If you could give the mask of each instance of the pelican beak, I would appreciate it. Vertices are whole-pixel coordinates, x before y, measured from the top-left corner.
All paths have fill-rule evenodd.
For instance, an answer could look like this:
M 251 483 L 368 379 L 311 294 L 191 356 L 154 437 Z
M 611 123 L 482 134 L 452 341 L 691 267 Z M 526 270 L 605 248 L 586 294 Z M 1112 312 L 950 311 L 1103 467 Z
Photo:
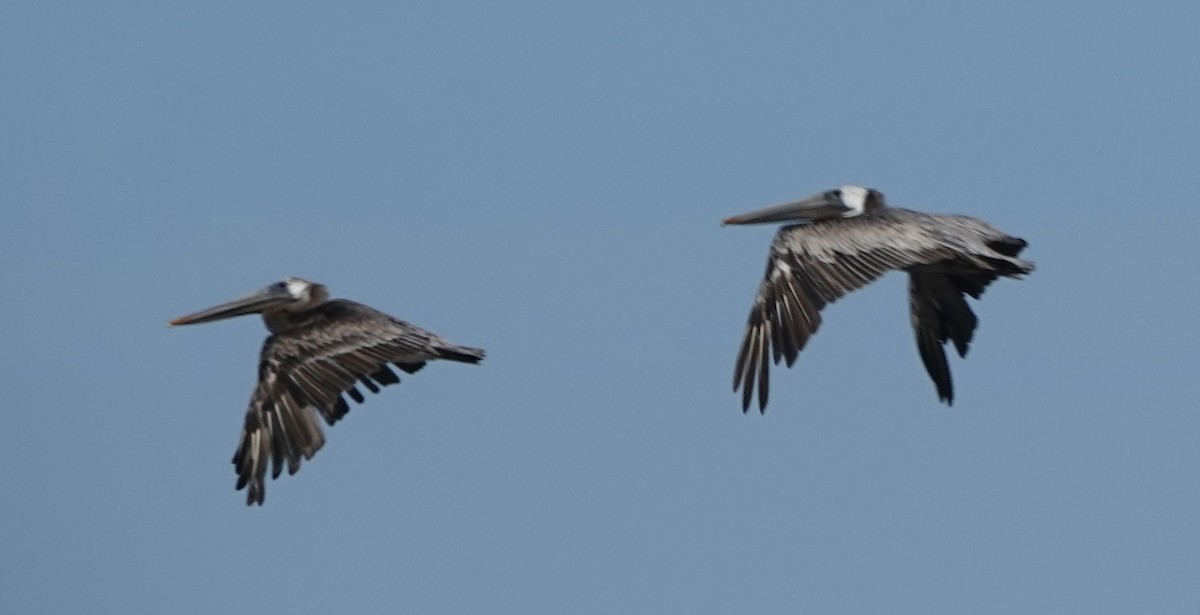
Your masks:
M 294 299 L 282 285 L 272 285 L 250 295 L 237 299 L 197 312 L 177 318 L 168 323 L 173 326 L 202 323 L 215 321 L 252 313 L 259 313 L 271 307 L 284 304 Z
M 722 225 L 737 225 L 758 224 L 778 222 L 802 222 L 826 218 L 839 217 L 851 209 L 842 203 L 841 199 L 835 192 L 829 191 L 794 201 L 757 210 L 728 218 L 723 221 Z

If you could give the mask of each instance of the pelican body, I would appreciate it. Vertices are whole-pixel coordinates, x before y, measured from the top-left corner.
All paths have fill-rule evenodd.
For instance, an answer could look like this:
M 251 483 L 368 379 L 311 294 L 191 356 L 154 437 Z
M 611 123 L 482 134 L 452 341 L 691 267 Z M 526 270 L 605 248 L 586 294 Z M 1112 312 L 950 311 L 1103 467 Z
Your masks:
M 343 299 L 330 300 L 325 286 L 299 278 L 288 278 L 253 294 L 170 321 L 171 325 L 199 324 L 254 313 L 261 314 L 270 333 L 261 352 L 258 382 L 251 398 L 238 447 L 233 458 L 239 490 L 247 487 L 247 505 L 264 503 L 265 477 L 270 462 L 273 479 L 279 477 L 285 464 L 290 475 L 299 470 L 302 459 L 310 459 L 325 443 L 318 416 L 331 426 L 349 411 L 343 392 L 360 404 L 365 400 L 358 383 L 371 392 L 400 381 L 390 365 L 412 375 L 432 359 L 442 359 L 475 364 L 484 358 L 484 350 L 456 345 L 439 336 L 361 304 Z
M 1018 278 L 1033 271 L 1034 263 L 1017 258 L 1027 242 L 999 231 L 980 219 L 957 215 L 937 215 L 886 206 L 883 194 L 876 190 L 848 185 L 799 200 L 728 218 L 723 224 L 797 223 L 782 227 L 772 242 L 764 276 L 753 305 L 735 365 L 733 391 L 742 390 L 743 412 L 748 411 L 757 384 L 759 411 L 765 413 L 769 390 L 769 364 L 784 361 L 789 368 L 822 322 L 821 309 L 848 293 L 870 283 L 892 269 L 909 273 L 909 302 L 918 351 L 942 402 L 953 405 L 954 391 L 943 345 L 952 341 L 960 357 L 965 357 L 978 322 L 964 296 L 979 299 L 985 288 L 1000 276 Z

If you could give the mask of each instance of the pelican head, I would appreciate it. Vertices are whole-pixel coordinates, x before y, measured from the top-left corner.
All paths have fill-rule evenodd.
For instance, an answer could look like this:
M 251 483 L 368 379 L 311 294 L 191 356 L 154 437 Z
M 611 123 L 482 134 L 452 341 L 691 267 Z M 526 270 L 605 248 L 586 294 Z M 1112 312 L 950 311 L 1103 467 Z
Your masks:
M 876 190 L 853 185 L 846 185 L 830 190 L 798 200 L 750 212 L 725 219 L 723 225 L 735 224 L 740 225 L 779 222 L 809 222 L 823 219 L 855 217 L 885 206 L 883 194 Z
M 298 277 L 291 277 L 270 285 L 250 295 L 172 320 L 169 325 L 195 324 L 220 320 L 248 314 L 275 312 L 281 310 L 292 312 L 302 311 L 325 302 L 328 298 L 328 292 L 325 286 Z

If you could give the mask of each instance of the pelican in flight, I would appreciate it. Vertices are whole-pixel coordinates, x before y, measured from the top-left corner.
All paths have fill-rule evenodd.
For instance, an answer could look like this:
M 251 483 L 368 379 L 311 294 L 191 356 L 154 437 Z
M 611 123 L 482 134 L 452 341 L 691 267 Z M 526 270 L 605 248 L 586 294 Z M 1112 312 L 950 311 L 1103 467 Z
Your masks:
M 302 459 L 310 459 L 325 443 L 318 416 L 331 426 L 349 411 L 343 392 L 360 404 L 365 399 L 357 384 L 376 394 L 382 386 L 399 383 L 399 377 L 389 368 L 390 364 L 411 375 L 431 360 L 440 358 L 477 365 L 485 355 L 482 349 L 459 346 L 439 336 L 361 304 L 343 299 L 330 300 L 326 286 L 295 277 L 270 285 L 254 294 L 169 321 L 172 326 L 202 323 L 260 312 L 270 333 L 261 351 L 258 382 L 251 397 L 238 447 L 233 457 L 238 490 L 248 487 L 247 505 L 262 504 L 265 496 L 265 476 L 270 462 L 273 480 L 281 474 L 285 461 L 289 475 L 299 471 Z
M 986 287 L 1000 276 L 1018 278 L 1033 271 L 1034 263 L 1016 257 L 1028 242 L 999 231 L 979 219 L 957 215 L 937 215 L 886 206 L 883 194 L 873 189 L 847 185 L 799 200 L 727 218 L 722 224 L 756 224 L 778 222 L 796 222 L 781 228 L 772 241 L 764 278 L 755 297 L 734 369 L 733 390 L 742 389 L 743 412 L 748 411 L 757 383 L 759 411 L 764 413 L 768 402 L 769 363 L 784 360 L 789 368 L 823 321 L 819 311 L 848 293 L 870 283 L 892 269 L 909 273 L 909 302 L 918 351 L 942 401 L 952 406 L 954 393 L 943 344 L 952 341 L 960 357 L 965 357 L 978 322 L 964 295 L 978 299 Z

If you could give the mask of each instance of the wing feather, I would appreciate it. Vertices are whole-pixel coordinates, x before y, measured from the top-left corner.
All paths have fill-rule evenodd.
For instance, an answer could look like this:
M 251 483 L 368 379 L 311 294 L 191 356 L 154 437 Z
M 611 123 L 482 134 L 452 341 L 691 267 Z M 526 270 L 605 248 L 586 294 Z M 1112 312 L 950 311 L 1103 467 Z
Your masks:
M 922 359 L 942 399 L 952 403 L 953 391 L 943 345 L 951 340 L 960 356 L 965 356 L 978 321 L 965 300 L 964 294 L 978 299 L 986 287 L 1000 276 L 1020 277 L 1033 271 L 1034 263 L 1016 258 L 1027 242 L 1003 233 L 981 220 L 965 216 L 926 214 L 898 208 L 887 208 L 868 216 L 822 221 L 784 227 L 777 234 L 771 248 L 764 278 L 755 297 L 735 366 L 733 389 L 742 389 L 743 411 L 748 411 L 755 385 L 759 388 L 759 411 L 765 411 L 769 378 L 768 354 L 776 365 L 783 359 L 789 368 L 822 323 L 821 309 L 848 293 L 867 285 L 890 270 L 909 270 L 913 327 Z
M 262 504 L 265 498 L 265 479 L 269 466 L 273 479 L 280 475 L 285 465 L 290 475 L 299 470 L 302 460 L 311 458 L 325 442 L 319 418 L 332 425 L 349 411 L 343 393 L 361 404 L 366 396 L 355 386 L 360 383 L 373 394 L 379 392 L 381 387 L 401 382 L 399 377 L 387 366 L 391 363 L 412 374 L 429 360 L 441 358 L 476 363 L 485 355 L 481 349 L 459 346 L 434 334 L 355 302 L 336 299 L 317 307 L 304 324 L 269 337 L 261 352 L 258 384 L 251 398 L 239 444 L 233 458 L 238 489 L 247 488 L 247 504 Z
M 919 353 L 926 370 L 934 384 L 940 400 L 952 405 L 954 396 L 951 374 L 943 346 L 947 340 L 953 340 L 960 356 L 965 356 L 978 321 L 963 296 L 946 274 L 927 267 L 919 267 L 910 270 L 909 291 L 912 323 Z
M 755 386 L 759 388 L 758 405 L 760 412 L 766 412 L 770 359 L 777 364 L 782 360 L 790 367 L 822 323 L 821 310 L 846 294 L 869 284 L 887 272 L 938 262 L 953 255 L 953 248 L 919 222 L 921 214 L 911 218 L 886 215 L 844 219 L 789 226 L 780 229 L 772 244 L 764 277 L 749 315 L 742 345 L 735 364 L 733 388 L 742 390 L 743 410 L 748 412 Z

